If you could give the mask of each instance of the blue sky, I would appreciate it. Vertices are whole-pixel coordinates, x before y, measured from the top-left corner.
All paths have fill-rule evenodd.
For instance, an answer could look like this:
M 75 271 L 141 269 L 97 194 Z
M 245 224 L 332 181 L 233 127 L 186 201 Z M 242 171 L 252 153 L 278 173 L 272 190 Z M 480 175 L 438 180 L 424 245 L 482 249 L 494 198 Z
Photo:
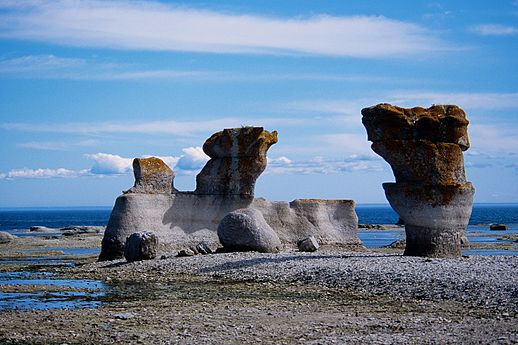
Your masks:
M 150 155 L 161 156 L 176 171 L 175 186 L 182 190 L 194 190 L 194 177 L 207 160 L 200 148 L 206 138 L 221 128 L 255 124 L 279 132 L 279 142 L 269 150 L 269 168 L 258 180 L 255 195 L 278 201 L 305 198 L 355 199 L 359 203 L 386 203 L 380 183 L 395 180 L 388 165 L 371 151 L 361 120 L 361 108 L 384 102 L 407 107 L 457 103 L 467 112 L 472 147 L 465 155 L 468 177 L 477 189 L 476 202 L 518 202 L 518 58 L 518 1 L 413 1 L 410 7 L 407 1 L 196 1 L 89 1 L 1 0 L 0 9 L 0 207 L 111 205 L 120 192 L 132 186 L 131 158 Z

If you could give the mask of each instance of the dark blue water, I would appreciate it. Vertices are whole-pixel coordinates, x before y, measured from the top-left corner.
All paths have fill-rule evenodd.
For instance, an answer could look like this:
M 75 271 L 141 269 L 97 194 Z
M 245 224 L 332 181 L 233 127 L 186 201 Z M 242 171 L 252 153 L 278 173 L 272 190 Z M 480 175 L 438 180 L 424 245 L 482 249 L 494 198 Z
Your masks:
M 475 225 L 495 223 L 501 223 L 514 227 L 518 226 L 518 204 L 474 204 L 472 215 L 469 222 L 469 225 Z M 364 224 L 395 224 L 399 218 L 396 212 L 388 205 L 360 205 L 355 208 L 359 219 L 359 223 Z
M 45 226 L 51 228 L 60 228 L 72 225 L 103 226 L 107 224 L 111 211 L 111 207 L 90 207 L 86 208 L 40 208 L 0 209 L 0 231 L 15 232 L 18 230 L 26 230 L 33 226 Z
M 26 230 L 33 226 L 45 226 L 51 228 L 58 228 L 73 225 L 103 226 L 107 224 L 111 211 L 111 207 L 90 207 L 88 208 L 40 208 L 0 209 L 0 231 L 5 231 L 12 232 L 16 230 Z M 514 227 L 518 228 L 518 204 L 478 204 L 474 206 L 471 218 L 469 224 L 475 226 L 475 225 L 495 223 L 503 223 L 512 228 Z M 364 205 L 360 204 L 355 208 L 359 219 L 359 223 L 366 224 L 395 224 L 399 218 L 389 205 Z
M 469 241 L 475 243 L 484 243 L 488 244 L 502 242 L 513 242 L 499 239 L 502 235 L 513 233 L 518 233 L 518 204 L 480 204 L 474 205 L 472 214 L 466 232 Z M 395 224 L 399 217 L 388 205 L 359 205 L 356 209 L 360 224 Z M 360 239 L 367 248 L 377 248 L 386 246 L 397 240 L 405 238 L 405 233 L 402 228 L 401 230 L 367 231 L 360 231 L 358 235 Z M 470 250 L 463 250 L 463 255 L 518 255 L 518 250 L 475 249 Z M 508 226 L 508 231 L 491 231 L 488 224 L 492 223 L 502 223 Z
M 0 310 L 22 310 L 74 308 L 93 308 L 98 306 L 102 303 L 101 298 L 105 296 L 108 288 L 105 284 L 100 281 L 92 280 L 74 280 L 52 279 L 51 274 L 47 274 L 28 272 L 0 272 L 0 286 L 5 285 L 14 285 L 19 286 L 28 285 L 55 286 L 62 287 L 64 291 L 48 292 L 44 287 L 41 291 L 33 292 L 0 292 Z M 66 291 L 69 287 L 71 291 Z
M 35 225 L 44 226 L 51 228 L 59 228 L 71 225 L 80 225 L 103 226 L 107 224 L 112 207 L 91 207 L 89 208 L 56 208 L 0 209 L 0 231 L 17 232 L 26 230 Z M 498 241 L 499 234 L 518 232 L 518 204 L 478 204 L 474 206 L 467 232 L 468 238 L 474 242 L 485 242 L 489 243 Z M 356 209 L 360 224 L 395 224 L 399 218 L 389 205 L 384 204 L 372 205 L 365 205 L 359 204 Z M 404 231 L 394 231 L 372 232 L 360 232 L 359 237 L 367 247 L 381 247 L 389 244 L 396 240 L 404 237 Z M 507 225 L 510 230 L 500 233 L 489 230 L 489 223 L 502 223 Z M 491 237 L 477 237 L 473 235 L 481 233 Z M 34 233 L 25 233 L 29 236 Z M 40 233 L 47 236 L 49 233 Z

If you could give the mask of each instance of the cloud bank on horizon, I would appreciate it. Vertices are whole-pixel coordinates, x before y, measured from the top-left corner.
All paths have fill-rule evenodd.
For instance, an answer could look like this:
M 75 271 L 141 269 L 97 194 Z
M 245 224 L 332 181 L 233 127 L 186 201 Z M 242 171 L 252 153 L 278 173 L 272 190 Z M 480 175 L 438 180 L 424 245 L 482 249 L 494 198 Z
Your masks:
M 45 204 L 42 198 L 21 202 L 15 194 L 34 187 L 49 188 L 69 201 L 68 190 L 60 190 L 58 181 L 67 181 L 70 190 L 80 190 L 83 181 L 113 181 L 131 176 L 132 157 L 159 156 L 181 177 L 195 175 L 208 159 L 199 146 L 208 135 L 224 128 L 254 125 L 279 130 L 280 141 L 270 150 L 262 193 L 284 199 L 306 192 L 297 185 L 319 193 L 313 197 L 352 197 L 361 202 L 385 202 L 380 183 L 393 178 L 387 164 L 372 152 L 361 122 L 361 108 L 384 102 L 407 107 L 455 103 L 467 111 L 472 148 L 465 153 L 469 177 L 477 187 L 477 201 L 518 201 L 518 150 L 518 92 L 514 76 L 518 74 L 518 25 L 518 1 L 505 1 L 491 4 L 491 16 L 485 3 L 415 1 L 411 7 L 401 0 L 385 4 L 339 2 L 326 5 L 314 2 L 225 0 L 212 5 L 202 1 L 153 1 L 5 0 L 0 3 L 0 116 L 0 191 L 5 197 L 0 207 L 15 204 Z M 109 203 L 118 192 L 117 186 L 106 186 L 98 196 L 91 196 L 99 204 Z M 497 167 L 501 176 L 496 182 L 491 175 Z M 83 203 L 80 198 L 66 203 Z M 339 187 L 334 176 L 342 178 Z

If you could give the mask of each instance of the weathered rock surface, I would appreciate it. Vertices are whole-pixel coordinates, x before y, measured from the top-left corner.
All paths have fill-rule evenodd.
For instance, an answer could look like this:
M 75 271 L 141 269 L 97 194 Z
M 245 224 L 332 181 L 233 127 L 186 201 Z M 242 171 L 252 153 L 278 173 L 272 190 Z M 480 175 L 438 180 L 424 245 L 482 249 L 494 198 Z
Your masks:
M 470 183 L 454 185 L 421 185 L 398 183 L 384 183 L 383 187 L 387 198 L 393 208 L 405 222 L 406 242 L 405 255 L 437 257 L 461 257 L 461 241 L 471 214 L 474 194 L 474 189 Z
M 255 183 L 258 177 L 264 170 L 267 164 L 266 153 L 271 146 L 277 142 L 277 131 L 269 132 L 260 127 L 244 127 L 238 128 L 226 129 L 211 136 L 203 146 L 204 152 L 211 158 L 196 178 L 197 184 L 195 194 L 218 195 L 236 195 L 252 197 L 254 193 Z
M 109 220 L 103 240 L 100 261 L 111 260 L 122 257 L 126 238 L 133 233 L 150 229 L 157 235 L 164 250 L 179 250 L 195 246 L 204 240 L 212 247 L 217 247 L 220 243 L 217 234 L 217 227 L 223 217 L 233 211 L 243 208 L 253 208 L 259 210 L 268 224 L 276 233 L 284 245 L 292 245 L 302 238 L 313 235 L 320 244 L 353 247 L 362 245 L 357 236 L 357 217 L 354 209 L 355 203 L 350 200 L 297 200 L 290 202 L 271 202 L 261 198 L 256 199 L 244 198 L 238 196 L 198 195 L 186 193 L 164 194 L 146 194 L 128 193 L 118 197 Z
M 318 250 L 319 246 L 318 242 L 317 241 L 314 236 L 310 236 L 297 242 L 297 246 L 299 250 L 299 251 L 306 252 L 313 252 Z
M 282 246 L 279 238 L 272 228 L 268 225 L 260 211 L 250 208 L 245 209 L 239 209 L 231 212 L 223 218 L 218 226 L 217 233 L 220 241 L 226 251 L 257 251 L 267 253 L 272 253 L 279 252 Z
M 355 210 L 355 202 L 350 200 L 297 199 L 291 202 L 277 201 L 271 202 L 263 198 L 256 198 L 250 207 L 257 209 L 262 213 L 267 222 L 275 231 L 283 243 L 288 244 L 293 244 L 303 238 L 314 236 L 321 245 L 353 246 L 362 245 L 357 236 L 358 224 L 358 220 Z
M 128 262 L 147 260 L 155 259 L 157 254 L 158 248 L 158 237 L 154 233 L 150 232 L 140 232 L 131 234 L 125 242 L 124 256 Z
M 217 248 L 220 244 L 217 232 L 218 225 L 229 212 L 244 208 L 252 208 L 258 210 L 267 223 L 277 235 L 283 245 L 292 246 L 300 239 L 313 235 L 320 244 L 354 247 L 362 245 L 357 236 L 357 218 L 354 208 L 354 202 L 350 200 L 297 200 L 290 202 L 270 202 L 264 199 L 254 199 L 253 194 L 256 180 L 266 167 L 266 153 L 270 146 L 277 142 L 277 131 L 269 132 L 260 127 L 243 127 L 245 128 L 226 129 L 211 136 L 206 142 L 203 148 L 211 159 L 197 177 L 197 189 L 193 192 L 179 192 L 173 189 L 171 194 L 166 192 L 171 184 L 173 175 L 164 164 L 160 169 L 149 168 L 144 162 L 155 161 L 148 159 L 137 160 L 133 168 L 140 169 L 135 175 L 135 186 L 126 193 L 117 198 L 104 235 L 99 261 L 122 258 L 127 237 L 134 233 L 152 229 L 158 238 L 163 250 L 179 250 L 187 248 L 197 252 L 196 245 L 203 241 L 211 248 Z M 159 179 L 155 179 L 153 171 L 157 171 Z
M 17 237 L 7 232 L 1 231 L 0 232 L 0 243 L 8 243 L 12 241 Z
M 173 185 L 174 175 L 173 171 L 160 159 L 155 157 L 150 157 L 148 158 L 135 158 L 133 162 L 133 168 L 135 179 L 135 183 L 133 187 L 129 189 L 126 193 L 141 193 L 154 194 L 165 193 L 170 194 L 174 189 Z
M 390 141 L 426 140 L 435 143 L 449 143 L 458 145 L 464 151 L 468 149 L 470 145 L 467 131 L 467 127 L 469 123 L 463 110 L 457 106 L 453 105 L 435 105 L 427 109 L 420 107 L 416 107 L 408 109 L 388 104 L 378 104 L 378 105 L 362 109 L 362 121 L 367 130 L 368 138 L 371 142 Z
M 407 109 L 387 104 L 362 109 L 362 121 L 367 130 L 369 140 L 373 142 L 371 148 L 390 164 L 397 183 L 383 183 L 386 197 L 405 225 L 406 233 L 406 244 L 405 255 L 444 257 L 457 257 L 461 255 L 461 239 L 471 214 L 474 192 L 472 184 L 466 180 L 463 156 L 462 152 L 470 147 L 467 131 L 468 122 L 463 110 L 453 105 L 435 105 L 427 109 L 419 107 Z

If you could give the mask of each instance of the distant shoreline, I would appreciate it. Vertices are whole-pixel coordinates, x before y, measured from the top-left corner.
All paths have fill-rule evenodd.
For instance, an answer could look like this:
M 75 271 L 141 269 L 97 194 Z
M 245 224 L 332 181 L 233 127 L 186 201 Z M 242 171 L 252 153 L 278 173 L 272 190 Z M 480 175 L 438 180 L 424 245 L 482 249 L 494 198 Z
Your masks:
M 12 207 L 0 207 L 0 212 L 11 211 L 43 211 L 50 210 L 48 211 L 84 210 L 100 210 L 113 209 L 113 204 L 108 206 L 34 206 Z M 479 207 L 484 206 L 489 207 L 493 206 L 498 207 L 505 206 L 518 207 L 518 202 L 514 202 L 510 203 L 506 202 L 502 203 L 491 203 L 484 202 L 480 203 L 474 203 L 473 207 Z M 377 207 L 390 208 L 391 206 L 387 203 L 357 203 L 356 206 L 358 208 L 373 208 Z

